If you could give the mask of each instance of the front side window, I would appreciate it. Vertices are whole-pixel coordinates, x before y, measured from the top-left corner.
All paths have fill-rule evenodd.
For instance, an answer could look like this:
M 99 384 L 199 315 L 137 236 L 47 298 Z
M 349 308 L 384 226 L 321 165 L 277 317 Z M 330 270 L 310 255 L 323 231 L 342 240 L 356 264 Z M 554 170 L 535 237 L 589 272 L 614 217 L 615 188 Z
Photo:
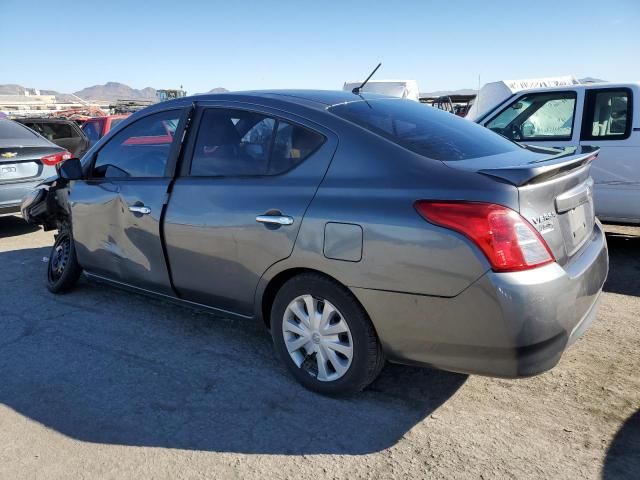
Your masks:
M 330 107 L 329 111 L 403 147 L 415 153 L 435 160 L 452 161 L 469 159 L 500 154 L 520 149 L 518 145 L 474 123 L 438 109 L 429 107 L 413 101 L 397 99 L 355 101 Z
M 573 124 L 576 102 L 576 92 L 554 92 L 552 93 L 539 93 L 526 95 L 518 99 L 485 125 L 490 129 L 515 141 L 538 140 L 571 140 L 573 132 Z
M 170 110 L 145 117 L 128 126 L 111 138 L 100 150 L 97 155 L 92 174 L 92 178 L 130 178 L 161 177 L 165 176 L 169 155 L 174 139 L 175 130 L 180 118 L 181 110 Z
M 631 129 L 631 123 L 630 108 L 631 102 L 630 91 L 626 89 L 606 89 L 604 90 L 590 90 L 586 92 L 584 121 L 582 132 L 582 140 L 606 140 L 623 139 L 629 136 Z
M 325 137 L 299 126 L 257 113 L 232 109 L 211 108 L 204 111 L 201 118 L 191 165 L 190 174 L 194 176 L 246 176 L 277 175 L 292 168 L 304 160 L 323 143 Z

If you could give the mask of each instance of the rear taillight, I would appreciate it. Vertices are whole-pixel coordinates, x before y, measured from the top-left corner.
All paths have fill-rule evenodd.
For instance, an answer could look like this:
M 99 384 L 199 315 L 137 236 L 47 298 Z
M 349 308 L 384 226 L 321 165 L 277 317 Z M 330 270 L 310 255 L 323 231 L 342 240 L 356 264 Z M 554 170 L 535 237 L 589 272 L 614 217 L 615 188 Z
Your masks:
M 553 262 L 554 257 L 545 241 L 531 225 L 515 211 L 503 206 L 491 203 L 422 201 L 416 201 L 415 208 L 427 220 L 436 225 L 451 229 L 464 235 L 474 242 L 486 256 L 494 271 L 516 271 L 529 269 Z
M 71 152 L 66 151 L 61 152 L 45 156 L 41 158 L 42 163 L 46 165 L 51 166 L 55 165 L 65 160 L 72 158 Z

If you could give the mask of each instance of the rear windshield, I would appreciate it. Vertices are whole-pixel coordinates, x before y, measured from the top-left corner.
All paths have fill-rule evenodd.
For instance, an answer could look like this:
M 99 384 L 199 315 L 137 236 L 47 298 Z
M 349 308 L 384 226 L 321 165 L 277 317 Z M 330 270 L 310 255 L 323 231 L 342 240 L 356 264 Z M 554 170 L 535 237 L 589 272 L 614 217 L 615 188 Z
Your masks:
M 35 133 L 21 125 L 11 121 L 7 120 L 0 120 L 0 139 L 27 139 L 32 140 L 35 138 L 39 138 Z
M 414 101 L 395 99 L 378 99 L 376 100 L 359 101 L 333 106 L 329 111 L 420 155 L 433 159 L 445 161 L 463 160 L 500 154 L 521 149 L 518 145 L 481 126 L 452 114 Z
M 78 136 L 69 124 L 52 122 L 48 123 L 42 122 L 24 122 L 24 124 L 49 140 L 52 141 L 60 139 L 64 139 L 73 138 Z

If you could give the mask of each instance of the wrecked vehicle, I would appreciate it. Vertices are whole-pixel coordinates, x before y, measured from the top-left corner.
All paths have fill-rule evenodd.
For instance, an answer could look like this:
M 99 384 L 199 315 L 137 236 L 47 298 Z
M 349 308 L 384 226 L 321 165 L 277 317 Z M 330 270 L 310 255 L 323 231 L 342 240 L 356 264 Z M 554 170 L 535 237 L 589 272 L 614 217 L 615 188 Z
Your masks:
M 83 132 L 89 140 L 89 145 L 90 147 L 94 145 L 112 129 L 129 116 L 128 114 L 117 114 L 115 115 L 110 115 L 90 118 L 85 121 L 81 127 Z
M 16 119 L 16 121 L 28 127 L 55 144 L 69 151 L 73 157 L 80 158 L 89 148 L 89 140 L 75 121 L 65 119 L 55 118 L 26 117 Z
M 326 394 L 344 394 L 362 389 L 375 379 L 386 361 L 428 365 L 452 371 L 506 377 L 530 376 L 550 369 L 593 321 L 609 266 L 604 232 L 594 216 L 589 168 L 598 150 L 529 150 L 472 122 L 412 101 L 365 93 L 314 91 L 265 91 L 196 96 L 157 104 L 131 116 L 99 142 L 81 160 L 71 159 L 61 165 L 58 176 L 25 199 L 23 212 L 28 221 L 59 229 L 48 264 L 48 288 L 56 294 L 71 289 L 83 270 L 89 277 L 245 319 L 261 319 L 271 331 L 276 351 L 293 376 L 307 388 Z
M 14 215 L 19 213 L 22 198 L 44 179 L 56 174 L 55 166 L 73 156 L 67 150 L 56 145 L 29 128 L 19 123 L 6 119 L 0 119 L 0 215 Z

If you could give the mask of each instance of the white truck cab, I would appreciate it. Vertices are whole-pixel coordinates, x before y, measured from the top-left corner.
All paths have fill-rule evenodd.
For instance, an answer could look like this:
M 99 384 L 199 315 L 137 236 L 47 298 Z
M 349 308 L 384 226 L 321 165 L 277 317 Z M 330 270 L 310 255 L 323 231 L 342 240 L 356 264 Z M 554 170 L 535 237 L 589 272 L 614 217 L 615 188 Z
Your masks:
M 640 99 L 640 83 L 594 83 L 561 86 L 550 88 L 539 88 L 517 91 L 493 107 L 478 114 L 472 120 L 515 141 L 526 144 L 550 147 L 585 146 L 598 146 L 601 153 L 592 166 L 592 176 L 594 180 L 594 198 L 596 214 L 602 221 L 616 223 L 640 223 L 640 108 L 635 105 Z

